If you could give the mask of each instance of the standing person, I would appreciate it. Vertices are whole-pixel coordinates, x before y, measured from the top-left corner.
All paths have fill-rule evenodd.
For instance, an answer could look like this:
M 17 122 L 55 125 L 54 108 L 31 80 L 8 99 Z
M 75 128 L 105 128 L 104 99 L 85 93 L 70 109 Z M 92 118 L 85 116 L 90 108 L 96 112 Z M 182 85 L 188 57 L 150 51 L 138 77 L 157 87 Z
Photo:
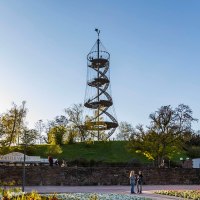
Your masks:
M 137 177 L 137 193 L 141 194 L 142 193 L 142 189 L 143 179 L 142 171 L 139 171 L 139 173 Z
M 135 180 L 136 176 L 135 178 L 135 173 L 136 172 L 132 171 L 130 173 L 129 179 L 130 178 L 131 191 L 131 195 L 132 194 L 136 193 L 134 191 Z
M 48 156 L 49 165 L 52 166 L 53 166 L 53 160 L 52 156 Z
M 66 162 L 63 158 L 62 162 L 61 167 L 63 167 L 67 166 Z

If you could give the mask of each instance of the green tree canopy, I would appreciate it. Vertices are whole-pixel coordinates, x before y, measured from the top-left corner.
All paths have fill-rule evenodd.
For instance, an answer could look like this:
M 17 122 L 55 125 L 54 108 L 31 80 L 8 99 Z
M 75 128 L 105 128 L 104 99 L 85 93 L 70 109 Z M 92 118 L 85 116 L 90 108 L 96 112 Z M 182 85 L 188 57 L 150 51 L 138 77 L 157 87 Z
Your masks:
M 193 121 L 198 120 L 192 117 L 192 110 L 187 105 L 181 104 L 176 108 L 174 109 L 170 106 L 163 106 L 149 116 L 151 121 L 149 125 L 145 131 L 142 125 L 138 125 L 135 130 L 131 137 L 131 140 L 128 147 L 131 151 L 134 151 L 143 154 L 150 159 L 156 161 L 157 165 L 160 166 L 164 158 L 171 158 L 172 154 L 176 153 L 184 148 L 186 142 L 190 137 L 192 133 L 191 125 Z
M 65 127 L 61 125 L 59 126 L 55 126 L 51 128 L 48 134 L 48 142 L 49 144 L 53 144 L 62 145 L 63 143 L 63 137 L 66 133 L 66 127 Z
M 132 125 L 130 123 L 126 122 L 120 122 L 119 127 L 119 131 L 116 135 L 116 139 L 119 140 L 124 140 L 128 141 L 133 133 L 134 133 L 134 129 Z
M 35 144 L 37 139 L 39 138 L 39 134 L 37 130 L 33 129 L 24 129 L 20 137 L 20 138 L 22 144 L 31 145 Z
M 5 145 L 10 147 L 13 144 L 19 144 L 19 139 L 25 126 L 25 119 L 27 111 L 26 107 L 25 106 L 25 100 L 24 102 L 23 100 L 22 105 L 18 106 L 17 105 L 13 103 L 12 107 L 7 112 L 2 114 L 0 117 L 0 121 L 1 137 L 1 143 L 3 143 Z
M 77 137 L 78 137 L 82 140 L 80 141 L 85 141 L 87 139 L 88 133 L 85 129 L 84 127 L 83 116 L 83 105 L 81 104 L 74 104 L 73 106 L 66 109 L 65 110 L 65 114 L 66 112 L 68 122 L 70 127 L 74 129 L 74 132 L 78 132 Z

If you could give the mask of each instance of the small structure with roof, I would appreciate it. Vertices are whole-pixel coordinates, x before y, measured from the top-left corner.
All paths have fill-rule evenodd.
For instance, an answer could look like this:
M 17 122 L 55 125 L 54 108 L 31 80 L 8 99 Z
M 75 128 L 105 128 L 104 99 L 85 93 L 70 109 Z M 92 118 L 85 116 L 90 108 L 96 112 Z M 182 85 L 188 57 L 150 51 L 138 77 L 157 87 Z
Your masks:
M 0 155 L 0 165 L 22 165 L 22 164 L 24 161 L 24 154 L 20 152 L 14 152 L 4 155 Z M 29 164 L 37 165 L 40 164 L 49 164 L 48 159 L 40 158 L 40 156 L 31 156 L 25 155 L 25 161 L 26 165 Z

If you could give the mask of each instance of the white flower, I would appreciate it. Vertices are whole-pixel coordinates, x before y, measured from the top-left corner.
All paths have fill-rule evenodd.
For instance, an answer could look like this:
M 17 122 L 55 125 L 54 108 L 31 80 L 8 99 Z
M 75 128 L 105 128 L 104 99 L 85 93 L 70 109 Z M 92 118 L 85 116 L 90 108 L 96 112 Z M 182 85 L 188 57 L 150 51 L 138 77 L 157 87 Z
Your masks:
M 61 199 L 64 200 L 147 200 L 146 198 L 133 195 L 123 194 L 106 194 L 98 193 L 100 194 L 92 193 L 65 193 L 63 194 L 57 194 L 56 196 Z M 45 196 L 47 196 L 46 194 Z

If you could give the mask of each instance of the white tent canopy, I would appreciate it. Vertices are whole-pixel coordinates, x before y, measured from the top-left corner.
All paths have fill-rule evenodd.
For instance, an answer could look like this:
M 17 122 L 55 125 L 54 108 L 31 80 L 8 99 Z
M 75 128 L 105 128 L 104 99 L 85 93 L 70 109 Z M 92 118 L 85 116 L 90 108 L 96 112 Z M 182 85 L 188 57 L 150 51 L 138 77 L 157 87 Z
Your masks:
M 4 155 L 0 155 L 0 163 L 23 163 L 24 161 L 24 154 L 19 152 L 14 152 Z M 48 163 L 48 159 L 39 158 L 41 157 L 39 156 L 29 156 L 25 155 L 25 162 L 28 163 Z

